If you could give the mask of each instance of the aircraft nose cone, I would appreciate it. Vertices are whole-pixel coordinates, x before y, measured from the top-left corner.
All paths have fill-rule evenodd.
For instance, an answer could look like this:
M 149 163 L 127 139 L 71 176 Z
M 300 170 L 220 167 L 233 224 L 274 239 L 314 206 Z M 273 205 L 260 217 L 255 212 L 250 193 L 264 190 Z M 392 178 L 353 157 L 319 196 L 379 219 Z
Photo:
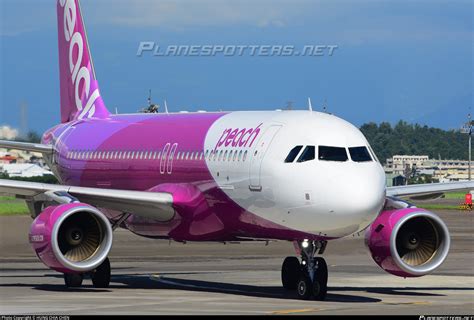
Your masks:
M 384 180 L 380 179 L 377 175 L 372 175 L 361 181 L 354 183 L 354 198 L 356 198 L 356 202 L 361 209 L 365 208 L 369 209 L 380 202 L 385 190 L 384 185 Z
M 379 213 L 385 201 L 385 175 L 382 168 L 374 164 L 363 167 L 356 167 L 356 170 L 351 170 L 345 174 L 345 179 L 341 179 L 339 183 L 340 197 L 339 202 L 333 205 L 339 209 L 337 214 L 344 215 L 348 222 L 358 225 L 371 222 Z

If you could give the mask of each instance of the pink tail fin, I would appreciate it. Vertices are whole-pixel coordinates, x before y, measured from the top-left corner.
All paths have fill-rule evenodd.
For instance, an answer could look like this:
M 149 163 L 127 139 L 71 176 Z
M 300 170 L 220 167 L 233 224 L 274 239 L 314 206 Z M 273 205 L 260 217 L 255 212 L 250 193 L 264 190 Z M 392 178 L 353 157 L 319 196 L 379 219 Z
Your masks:
M 72 120 L 95 117 L 102 118 L 108 117 L 109 113 L 106 108 L 99 91 L 98 83 L 96 79 L 85 28 L 81 13 L 79 0 L 58 0 L 57 6 L 58 24 L 59 61 L 60 81 L 60 94 L 61 122 L 67 122 Z

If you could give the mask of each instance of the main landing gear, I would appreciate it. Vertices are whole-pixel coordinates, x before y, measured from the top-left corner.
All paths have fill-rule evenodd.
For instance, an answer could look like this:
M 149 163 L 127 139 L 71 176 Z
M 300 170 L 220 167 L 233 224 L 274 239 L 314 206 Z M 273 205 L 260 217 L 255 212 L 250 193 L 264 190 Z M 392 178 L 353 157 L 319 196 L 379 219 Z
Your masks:
M 318 300 L 325 300 L 327 292 L 328 270 L 327 265 L 324 259 L 320 257 L 315 257 L 316 253 L 323 254 L 327 243 L 326 241 L 312 241 L 304 240 L 304 241 L 294 241 L 296 252 L 301 255 L 301 263 L 297 257 L 287 257 L 283 262 L 281 275 L 283 287 L 287 290 L 295 290 L 299 298 L 307 300 L 311 298 Z
M 110 262 L 107 257 L 102 264 L 94 270 L 90 272 L 84 274 L 78 273 L 64 273 L 64 279 L 66 287 L 71 288 L 79 287 L 82 285 L 83 279 L 85 275 L 89 275 L 95 288 L 108 288 L 110 283 L 111 273 Z

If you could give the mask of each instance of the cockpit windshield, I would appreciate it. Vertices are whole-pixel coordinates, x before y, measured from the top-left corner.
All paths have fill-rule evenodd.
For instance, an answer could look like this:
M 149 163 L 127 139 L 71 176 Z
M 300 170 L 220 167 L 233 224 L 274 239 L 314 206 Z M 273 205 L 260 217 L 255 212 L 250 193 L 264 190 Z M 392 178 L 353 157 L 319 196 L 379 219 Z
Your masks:
M 318 157 L 319 160 L 328 161 L 335 161 L 344 162 L 348 160 L 346 149 L 342 147 L 320 146 L 319 145 L 318 152 L 319 152 Z
M 365 146 L 361 146 L 359 147 L 353 147 L 349 148 L 349 152 L 352 160 L 356 162 L 365 162 L 372 161 L 372 159 L 368 150 Z
M 328 161 L 345 162 L 351 160 L 355 162 L 366 162 L 377 161 L 370 148 L 370 146 L 345 147 L 325 146 L 317 146 L 318 150 L 317 159 L 321 161 Z M 301 145 L 297 145 L 290 150 L 284 162 L 287 163 L 301 163 L 316 160 L 316 146 L 312 145 L 305 146 Z
M 299 153 L 303 146 L 299 145 L 299 146 L 294 147 L 289 153 L 285 159 L 285 163 L 289 163 L 293 162 Z
M 315 146 L 306 146 L 306 147 L 299 158 L 298 158 L 297 162 L 303 162 L 310 161 L 315 159 Z

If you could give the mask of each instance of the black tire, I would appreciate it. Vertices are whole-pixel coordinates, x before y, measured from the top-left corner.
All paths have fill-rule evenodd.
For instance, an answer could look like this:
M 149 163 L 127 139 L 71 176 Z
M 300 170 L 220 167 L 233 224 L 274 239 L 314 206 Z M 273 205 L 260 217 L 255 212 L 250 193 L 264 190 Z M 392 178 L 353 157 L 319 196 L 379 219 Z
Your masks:
M 317 268 L 312 286 L 312 294 L 314 299 L 321 301 L 325 300 L 327 293 L 328 270 L 326 262 L 323 258 L 317 257 L 319 258 L 315 258 L 315 263 L 317 264 Z
M 82 284 L 83 280 L 83 276 L 82 274 L 74 273 L 65 273 L 64 275 L 64 279 L 66 287 L 71 288 L 80 287 Z
M 297 288 L 297 284 L 298 280 L 301 275 L 301 266 L 299 261 L 297 257 L 286 257 L 283 263 L 281 271 L 281 278 L 284 289 L 289 290 L 294 290 Z
M 91 277 L 93 285 L 96 288 L 107 288 L 109 287 L 111 274 L 110 262 L 108 258 L 106 258 L 102 264 L 91 273 Z
M 301 275 L 297 283 L 297 291 L 296 289 L 297 294 L 300 299 L 307 300 L 311 297 L 312 293 L 312 284 L 310 278 L 306 275 Z

